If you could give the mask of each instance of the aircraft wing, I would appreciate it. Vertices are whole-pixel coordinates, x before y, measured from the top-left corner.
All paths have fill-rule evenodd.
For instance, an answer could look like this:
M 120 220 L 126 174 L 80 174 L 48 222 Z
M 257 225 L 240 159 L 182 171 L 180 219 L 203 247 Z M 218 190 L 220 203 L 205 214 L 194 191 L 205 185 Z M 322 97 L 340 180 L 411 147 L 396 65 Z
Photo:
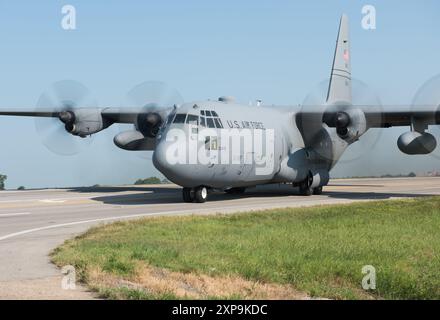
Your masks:
M 440 106 L 429 105 L 419 106 L 400 105 L 380 106 L 362 106 L 351 105 L 347 106 L 331 106 L 327 107 L 323 106 L 303 106 L 301 110 L 296 114 L 297 119 L 304 120 L 303 125 L 307 124 L 306 120 L 308 119 L 316 121 L 320 119 L 330 127 L 335 127 L 339 116 L 343 113 L 350 115 L 353 110 L 361 111 L 365 115 L 365 119 L 369 128 L 384 128 L 396 126 L 408 126 L 415 122 L 426 125 L 435 125 L 440 124 Z
M 162 122 L 165 122 L 167 116 L 173 109 L 173 107 L 161 108 L 156 107 L 152 106 L 145 106 L 147 107 L 135 108 L 137 107 L 125 108 L 121 108 L 113 107 L 103 108 L 101 112 L 103 118 L 110 120 L 114 123 L 134 123 L 137 119 L 139 115 L 145 115 L 154 113 L 160 116 Z
M 59 110 L 51 109 L 52 108 L 37 110 L 33 109 L 29 108 L 29 109 L 12 108 L 10 109 L 0 109 L 0 115 L 13 116 L 20 116 L 41 117 L 58 117 L 60 112 Z
M 126 150 L 154 150 L 156 134 L 174 107 L 159 107 L 156 105 L 151 104 L 143 107 L 127 107 L 87 108 L 36 108 L 38 109 L 29 108 L 25 109 L 21 108 L 0 109 L 0 116 L 15 116 L 55 118 L 54 122 L 46 124 L 55 128 L 62 128 L 63 131 L 42 129 L 45 135 L 44 143 L 48 148 L 56 153 L 63 154 L 71 154 L 76 150 L 73 142 L 62 135 L 64 130 L 75 136 L 85 137 L 99 132 L 116 123 L 127 123 L 135 125 L 136 130 L 130 130 L 121 132 L 114 137 L 114 141 L 117 146 Z M 63 139 L 64 148 L 57 148 L 60 146 L 59 139 Z
M 121 107 L 93 108 L 76 108 L 71 111 L 75 113 L 78 111 L 85 110 L 89 113 L 93 112 L 101 115 L 103 119 L 111 121 L 113 123 L 134 123 L 137 119 L 139 115 L 146 115 L 152 113 L 158 114 L 163 122 L 164 121 L 173 108 L 172 107 L 160 108 L 153 106 L 147 106 L 145 107 Z M 61 113 L 67 111 L 53 108 L 14 108 L 8 109 L 0 108 L 0 116 L 15 116 L 38 117 L 59 117 Z
M 440 109 L 436 106 L 388 106 L 378 110 L 374 110 L 367 108 L 362 108 L 366 118 L 369 127 L 382 127 L 405 126 L 409 126 L 414 122 L 418 122 L 427 125 L 433 125 L 440 124 Z

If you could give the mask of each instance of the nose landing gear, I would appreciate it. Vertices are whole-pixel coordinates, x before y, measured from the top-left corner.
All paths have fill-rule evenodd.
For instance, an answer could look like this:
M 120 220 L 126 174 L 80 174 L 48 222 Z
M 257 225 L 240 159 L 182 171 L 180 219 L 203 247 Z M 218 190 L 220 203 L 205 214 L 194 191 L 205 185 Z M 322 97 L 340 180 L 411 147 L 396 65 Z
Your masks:
M 183 188 L 182 193 L 184 202 L 193 202 L 202 203 L 206 202 L 208 195 L 208 189 L 203 186 L 199 186 L 201 187 L 191 188 Z

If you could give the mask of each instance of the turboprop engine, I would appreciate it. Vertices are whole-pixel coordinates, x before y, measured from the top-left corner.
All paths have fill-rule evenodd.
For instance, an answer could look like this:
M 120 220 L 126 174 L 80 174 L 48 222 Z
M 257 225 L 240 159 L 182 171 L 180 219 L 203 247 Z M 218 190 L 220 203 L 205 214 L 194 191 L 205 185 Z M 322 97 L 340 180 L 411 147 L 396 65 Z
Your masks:
M 350 106 L 348 106 L 342 110 L 336 111 L 329 111 L 324 114 L 324 122 L 330 127 L 335 127 L 337 133 L 340 138 L 350 143 L 358 140 L 360 136 L 366 132 L 367 128 L 367 124 L 364 112 L 362 110 L 354 108 L 352 110 Z
M 422 133 L 415 131 L 411 131 L 403 134 L 398 138 L 397 144 L 400 151 L 406 154 L 413 155 L 419 155 L 428 154 L 432 152 L 436 148 L 437 144 L 435 137 L 429 133 L 426 132 Z
M 102 117 L 100 109 L 94 108 L 84 108 L 81 109 L 62 111 L 59 113 L 58 117 L 65 125 L 65 130 L 73 135 L 84 137 L 98 132 L 108 127 L 112 123 L 107 121 Z
M 157 134 L 159 130 L 163 123 L 162 119 L 159 113 L 155 112 L 149 112 L 147 113 L 139 114 L 136 120 L 135 126 L 137 130 L 147 137 L 154 138 Z
M 162 117 L 156 112 L 149 112 L 147 113 L 143 113 L 138 115 L 136 119 L 135 126 L 135 130 L 125 131 L 120 133 L 114 137 L 114 141 L 115 145 L 122 149 L 127 150 L 153 150 L 155 146 L 155 139 L 163 123 Z

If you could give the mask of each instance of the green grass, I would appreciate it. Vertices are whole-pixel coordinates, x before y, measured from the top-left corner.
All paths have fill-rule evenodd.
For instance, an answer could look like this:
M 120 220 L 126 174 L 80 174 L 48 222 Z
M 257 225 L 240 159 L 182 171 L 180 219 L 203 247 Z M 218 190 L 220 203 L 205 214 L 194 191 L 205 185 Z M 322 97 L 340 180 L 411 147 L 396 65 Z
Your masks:
M 89 271 L 96 266 L 108 274 L 127 279 L 136 279 L 136 266 L 140 263 L 186 273 L 191 272 L 210 275 L 237 275 L 247 279 L 271 283 L 289 284 L 314 296 L 342 299 L 383 298 L 396 299 L 440 299 L 440 197 L 404 200 L 369 202 L 346 205 L 270 210 L 253 213 L 229 215 L 149 218 L 141 220 L 116 223 L 92 229 L 83 235 L 67 242 L 53 253 L 53 261 L 59 265 L 73 264 L 82 280 L 87 282 Z M 364 265 L 373 265 L 377 272 L 377 290 L 366 292 L 361 287 L 362 275 L 361 270 Z M 101 289 L 104 296 L 116 298 L 165 298 L 127 289 Z

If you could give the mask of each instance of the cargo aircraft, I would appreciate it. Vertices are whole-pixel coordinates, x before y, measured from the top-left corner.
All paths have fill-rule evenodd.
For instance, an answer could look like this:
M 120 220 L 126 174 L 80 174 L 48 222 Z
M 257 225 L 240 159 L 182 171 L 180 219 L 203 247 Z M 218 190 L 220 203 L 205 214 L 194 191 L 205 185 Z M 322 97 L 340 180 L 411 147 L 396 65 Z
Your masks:
M 134 124 L 134 129 L 118 133 L 114 138 L 114 143 L 122 149 L 134 151 L 153 151 L 153 165 L 169 180 L 183 187 L 183 201 L 205 203 L 211 190 L 219 190 L 236 194 L 243 193 L 247 187 L 275 183 L 290 183 L 304 195 L 320 194 L 329 181 L 329 173 L 350 145 L 355 144 L 370 128 L 386 128 L 396 126 L 408 126 L 408 131 L 400 136 L 397 142 L 399 149 L 404 153 L 412 155 L 431 153 L 436 147 L 436 138 L 427 131 L 429 125 L 437 125 L 440 121 L 438 104 L 414 106 L 391 106 L 380 108 L 368 105 L 357 105 L 353 103 L 349 30 L 347 15 L 342 15 L 340 22 L 330 79 L 324 103 L 315 105 L 284 106 L 264 105 L 254 106 L 236 103 L 232 97 L 224 96 L 215 101 L 200 101 L 162 106 L 147 100 L 142 106 L 125 107 L 87 107 L 69 97 L 69 91 L 58 92 L 58 104 L 49 103 L 45 106 L 45 99 L 41 100 L 37 109 L 0 109 L 0 115 L 38 117 L 48 117 L 56 120 L 63 130 L 79 139 L 95 134 L 117 123 Z

